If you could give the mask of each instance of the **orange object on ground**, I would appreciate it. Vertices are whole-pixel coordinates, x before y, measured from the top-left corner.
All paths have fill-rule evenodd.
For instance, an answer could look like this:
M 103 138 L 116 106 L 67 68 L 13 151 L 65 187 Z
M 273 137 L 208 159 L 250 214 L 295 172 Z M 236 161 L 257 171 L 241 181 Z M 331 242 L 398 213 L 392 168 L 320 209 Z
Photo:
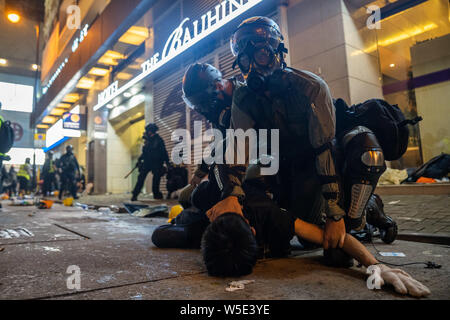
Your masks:
M 38 209 L 50 209 L 52 206 L 54 202 L 55 201 L 49 200 L 41 200 L 38 207 L 40 208 Z
M 421 177 L 415 182 L 418 183 L 436 183 L 436 180 L 432 178 Z

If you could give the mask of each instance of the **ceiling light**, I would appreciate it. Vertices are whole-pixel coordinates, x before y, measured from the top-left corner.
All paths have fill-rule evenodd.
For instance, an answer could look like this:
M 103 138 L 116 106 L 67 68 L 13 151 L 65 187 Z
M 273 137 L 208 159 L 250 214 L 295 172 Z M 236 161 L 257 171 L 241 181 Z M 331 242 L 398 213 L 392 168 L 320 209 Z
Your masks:
M 107 104 L 106 108 L 107 107 L 109 109 L 115 108 L 114 107 L 114 105 L 112 104 Z
M 64 103 L 60 103 L 56 106 L 59 108 L 62 108 L 67 109 L 71 107 L 71 104 Z
M 7 60 L 5 59 L 0 59 L 0 65 L 6 65 L 7 64 Z
M 58 116 L 62 116 L 66 111 L 65 109 L 55 108 L 50 112 L 51 115 Z
M 128 80 L 132 78 L 132 75 L 128 73 L 124 72 L 120 72 L 116 75 L 116 79 L 121 80 Z
M 42 123 L 47 124 L 52 124 L 56 122 L 57 120 L 57 118 L 52 116 L 45 116 L 43 120 L 42 119 Z
M 37 70 L 38 69 L 38 65 L 34 64 L 33 63 L 32 68 L 33 70 Z
M 118 65 L 118 61 L 116 60 L 121 60 L 126 58 L 126 56 L 118 52 L 110 50 L 108 50 L 98 61 L 98 63 L 105 65 L 109 65 L 114 66 Z
M 71 94 L 67 94 L 63 99 L 63 102 L 66 102 L 73 103 L 79 100 L 79 94 L 75 93 L 69 93 Z
M 16 13 L 12 12 L 7 15 L 9 21 L 13 23 L 16 23 L 20 21 L 20 15 Z
M 93 67 L 89 72 L 89 74 L 97 76 L 104 76 L 109 73 L 109 69 L 100 68 L 96 67 Z
M 129 92 L 125 92 L 124 95 L 125 98 L 128 98 L 132 96 L 133 95 Z
M 142 44 L 149 36 L 149 32 L 148 28 L 144 27 L 136 26 L 132 26 L 131 28 L 126 31 L 118 41 L 124 43 L 138 46 Z
M 389 65 L 392 69 L 393 68 L 395 67 L 395 64 L 393 63 Z
M 120 100 L 121 99 L 117 98 L 113 100 L 113 106 L 116 107 L 120 104 Z
M 79 81 L 77 85 L 76 86 L 77 88 L 86 89 L 90 89 L 94 86 L 95 82 L 95 80 L 86 77 L 82 77 Z

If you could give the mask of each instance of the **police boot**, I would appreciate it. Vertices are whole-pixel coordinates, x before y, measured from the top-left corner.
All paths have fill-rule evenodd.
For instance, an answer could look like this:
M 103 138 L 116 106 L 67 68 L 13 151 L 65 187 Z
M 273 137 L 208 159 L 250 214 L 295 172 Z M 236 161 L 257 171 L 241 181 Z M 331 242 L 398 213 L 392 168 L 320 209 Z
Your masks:
M 344 249 L 338 248 L 331 248 L 329 249 L 324 249 L 323 254 L 324 252 L 324 262 L 327 266 L 341 268 L 349 268 L 353 266 L 354 264 L 353 258 L 349 255 L 342 250 Z
M 367 223 L 379 229 L 380 234 L 383 241 L 388 244 L 392 243 L 396 238 L 398 231 L 397 223 L 390 217 L 384 213 L 384 205 L 381 199 L 377 194 L 373 194 L 370 198 L 366 208 L 366 217 Z

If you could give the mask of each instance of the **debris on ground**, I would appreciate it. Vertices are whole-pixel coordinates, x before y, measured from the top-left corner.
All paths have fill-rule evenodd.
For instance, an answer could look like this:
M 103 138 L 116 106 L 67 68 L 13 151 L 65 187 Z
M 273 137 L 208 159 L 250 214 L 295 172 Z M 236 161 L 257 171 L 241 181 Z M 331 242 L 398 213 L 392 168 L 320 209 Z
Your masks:
M 5 248 L 1 247 L 0 250 L 0 252 L 3 252 Z
M 151 206 L 147 205 L 143 205 L 124 203 L 125 209 L 132 215 L 138 217 L 143 217 L 147 218 L 154 217 L 163 217 L 168 218 L 169 214 L 169 209 L 167 205 L 166 204 Z
M 159 205 L 157 206 L 150 206 L 147 208 L 143 208 L 139 210 L 132 213 L 133 216 L 140 217 L 150 218 L 151 217 L 163 217 L 168 218 L 169 213 L 168 206 L 166 205 Z
M 380 255 L 386 257 L 405 257 L 406 255 L 402 252 L 379 252 Z
M 34 234 L 25 228 L 21 227 L 13 229 L 6 229 L 0 230 L 0 238 L 7 239 L 18 238 L 22 236 L 28 237 L 32 237 L 35 235 Z
M 378 184 L 381 185 L 388 185 L 392 184 L 396 185 L 400 185 L 402 181 L 408 178 L 408 175 L 407 170 L 399 170 L 395 169 L 387 168 L 380 178 Z
M 396 200 L 398 201 L 391 201 L 387 204 L 391 205 L 395 205 L 399 203 L 400 203 L 401 200 Z
M 250 284 L 255 282 L 255 280 L 241 280 L 239 281 L 233 281 L 229 283 L 229 287 L 226 287 L 225 290 L 229 292 L 233 292 L 238 290 L 242 290 L 245 289 L 245 285 Z

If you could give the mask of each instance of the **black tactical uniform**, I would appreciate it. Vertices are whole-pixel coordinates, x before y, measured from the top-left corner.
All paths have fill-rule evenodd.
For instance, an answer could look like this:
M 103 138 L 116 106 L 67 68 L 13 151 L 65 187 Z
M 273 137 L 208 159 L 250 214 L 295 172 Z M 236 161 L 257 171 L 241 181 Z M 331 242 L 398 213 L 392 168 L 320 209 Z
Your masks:
M 139 176 L 135 187 L 133 193 L 132 201 L 136 201 L 138 196 L 141 191 L 148 173 L 152 172 L 153 176 L 152 183 L 152 191 L 155 199 L 162 199 L 163 195 L 160 191 L 160 182 L 161 178 L 165 173 L 163 164 L 166 163 L 169 167 L 169 160 L 167 151 L 163 140 L 157 133 L 158 127 L 154 124 L 150 124 L 146 126 L 146 131 L 144 135 L 145 140 L 141 155 L 138 160 Z
M 76 186 L 76 182 L 77 174 L 79 175 L 80 171 L 78 162 L 73 152 L 73 147 L 70 145 L 66 147 L 66 153 L 59 159 L 58 164 L 61 171 L 60 178 L 61 179 L 60 184 L 60 189 L 58 197 L 61 201 L 65 189 L 69 191 L 74 199 L 78 199 Z
M 212 65 L 205 63 L 197 63 L 189 66 L 183 78 L 182 85 L 183 95 L 183 99 L 188 107 L 204 116 L 214 129 L 219 129 L 224 139 L 226 136 L 226 129 L 230 128 L 231 111 L 232 95 L 227 94 L 224 90 L 226 83 L 230 84 L 233 92 L 243 84 L 235 77 L 224 80 L 221 72 Z M 203 160 L 195 172 L 194 175 L 202 179 L 209 173 L 209 166 Z
M 50 151 L 48 153 L 42 169 L 43 185 L 43 195 L 46 196 L 56 188 L 55 166 L 55 162 L 53 160 L 53 153 L 54 152 Z

